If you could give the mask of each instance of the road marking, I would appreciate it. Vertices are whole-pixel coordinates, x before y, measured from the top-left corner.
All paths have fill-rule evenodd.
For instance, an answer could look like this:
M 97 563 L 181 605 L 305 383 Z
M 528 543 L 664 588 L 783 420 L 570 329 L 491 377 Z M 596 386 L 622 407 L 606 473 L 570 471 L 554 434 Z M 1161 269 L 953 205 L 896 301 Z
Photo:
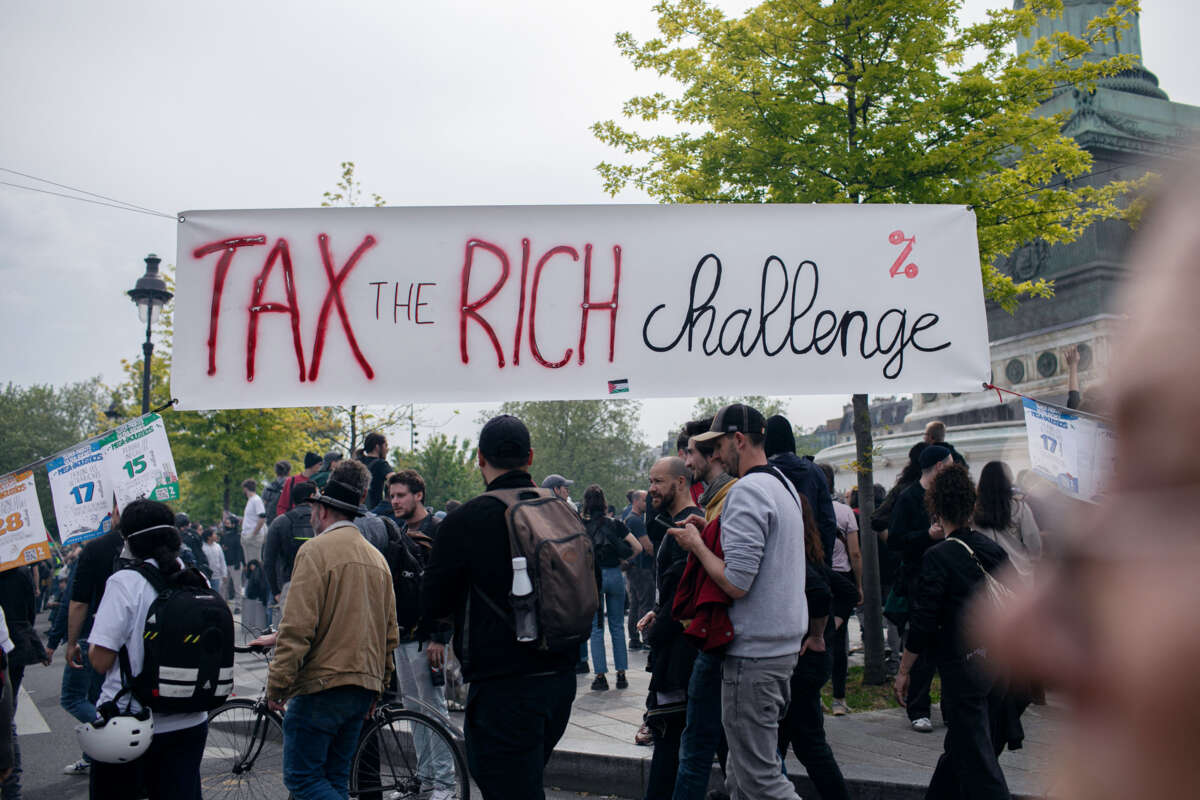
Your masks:
M 24 686 L 23 685 L 18 694 L 18 705 L 14 717 L 14 721 L 20 736 L 49 733 L 51 729 Z

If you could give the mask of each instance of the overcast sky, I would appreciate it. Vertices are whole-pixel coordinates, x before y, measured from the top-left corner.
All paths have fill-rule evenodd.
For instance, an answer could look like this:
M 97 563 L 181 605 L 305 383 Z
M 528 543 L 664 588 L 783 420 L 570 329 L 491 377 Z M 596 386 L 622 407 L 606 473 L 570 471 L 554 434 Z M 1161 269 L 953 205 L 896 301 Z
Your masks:
M 611 201 L 593 167 L 612 155 L 587 129 L 593 121 L 617 117 L 624 99 L 655 87 L 654 77 L 637 73 L 617 53 L 612 37 L 624 29 L 643 39 L 655 31 L 651 2 L 550 0 L 406 2 L 172 2 L 0 0 L 0 166 L 167 212 L 189 209 L 316 206 L 337 179 L 341 160 L 355 160 L 365 190 L 379 193 L 392 205 L 644 202 L 649 198 L 633 191 Z M 0 186 L 0 272 L 5 284 L 0 322 L 2 381 L 66 383 L 95 375 L 117 382 L 121 357 L 140 358 L 141 327 L 125 292 L 142 273 L 144 255 L 153 251 L 174 262 L 176 222 Z M 1186 0 L 1143 0 L 1141 35 L 1146 64 L 1174 100 L 1200 105 L 1195 46 L 1200 9 Z M 648 441 L 662 441 L 669 427 L 686 417 L 691 400 L 646 401 L 643 428 Z M 845 396 L 794 397 L 789 408 L 794 422 L 808 426 L 840 413 Z M 430 406 L 425 415 L 451 433 L 472 434 L 479 406 Z M 974 16 L 1004 0 L 966 0 L 966 14 Z M 749 2 L 723 2 L 726 11 L 741 11 Z M 714 382 L 713 395 L 738 392 Z M 0 181 L 32 183 L 2 172 Z

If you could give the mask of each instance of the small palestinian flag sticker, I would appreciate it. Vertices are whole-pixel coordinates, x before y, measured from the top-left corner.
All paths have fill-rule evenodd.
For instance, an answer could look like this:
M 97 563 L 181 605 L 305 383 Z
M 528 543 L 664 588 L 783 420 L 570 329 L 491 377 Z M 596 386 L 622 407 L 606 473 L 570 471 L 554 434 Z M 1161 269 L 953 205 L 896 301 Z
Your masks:
M 629 384 L 628 379 L 618 379 L 608 381 L 608 391 L 610 395 L 622 393 L 628 393 L 629 389 Z

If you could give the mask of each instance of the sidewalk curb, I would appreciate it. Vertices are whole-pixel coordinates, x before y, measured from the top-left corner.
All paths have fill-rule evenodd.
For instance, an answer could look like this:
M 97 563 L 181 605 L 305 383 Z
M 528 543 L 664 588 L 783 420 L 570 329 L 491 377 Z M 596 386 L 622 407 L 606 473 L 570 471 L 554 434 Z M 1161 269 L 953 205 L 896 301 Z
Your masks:
M 649 773 L 651 748 L 646 748 L 647 756 L 640 758 L 586 753 L 564 750 L 555 750 L 545 769 L 544 784 L 566 790 L 595 794 L 599 792 L 630 798 L 643 798 Z M 924 800 L 927 786 L 867 776 L 854 776 L 842 764 L 850 799 L 855 800 Z M 800 796 L 805 798 L 821 796 L 805 774 L 790 776 Z M 723 779 L 719 767 L 714 766 L 709 789 L 721 788 Z M 1013 800 L 1046 800 L 1042 795 L 1013 794 Z

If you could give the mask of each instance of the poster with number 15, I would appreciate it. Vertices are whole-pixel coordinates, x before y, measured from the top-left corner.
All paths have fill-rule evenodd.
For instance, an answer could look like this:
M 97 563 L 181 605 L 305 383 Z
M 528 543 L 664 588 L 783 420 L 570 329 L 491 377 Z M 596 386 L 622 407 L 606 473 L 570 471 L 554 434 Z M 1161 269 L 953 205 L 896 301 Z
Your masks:
M 142 498 L 166 502 L 177 500 L 180 495 L 178 474 L 175 467 L 163 421 L 159 415 L 151 414 L 122 425 L 100 440 L 105 452 L 104 462 L 108 486 L 115 495 L 118 509 L 123 509 L 131 501 Z

